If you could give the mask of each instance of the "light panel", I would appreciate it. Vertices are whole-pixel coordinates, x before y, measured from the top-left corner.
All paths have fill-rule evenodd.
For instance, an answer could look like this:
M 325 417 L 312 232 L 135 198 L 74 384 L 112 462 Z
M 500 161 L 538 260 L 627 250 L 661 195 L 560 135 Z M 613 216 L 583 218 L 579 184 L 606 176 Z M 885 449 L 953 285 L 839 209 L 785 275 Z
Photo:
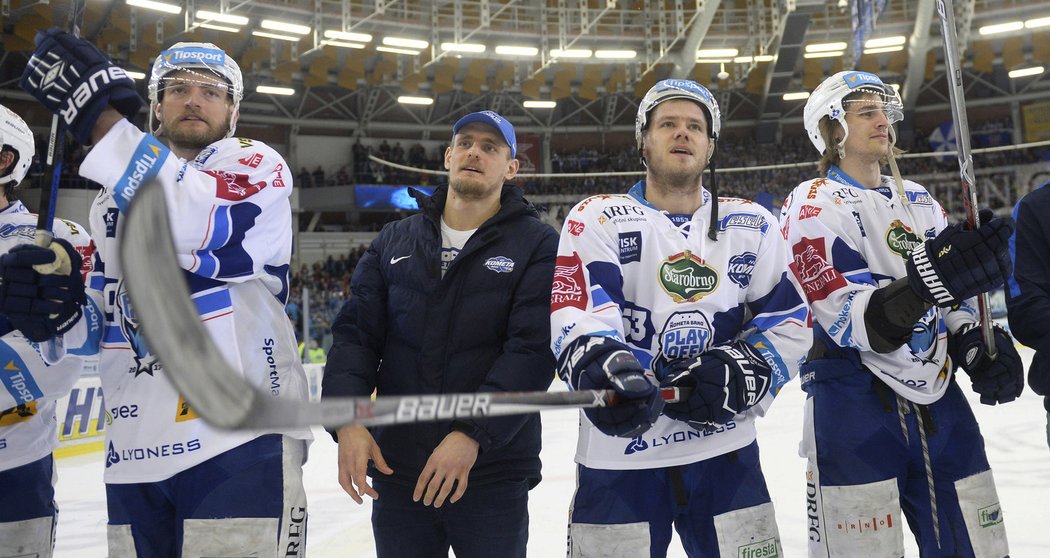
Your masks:
M 509 45 L 497 45 L 494 50 L 496 54 L 514 56 L 535 56 L 539 53 L 538 48 L 529 46 Z
M 786 93 L 782 96 L 784 101 L 795 101 L 808 99 L 811 93 L 803 91 L 801 92 L 796 92 Z
M 285 41 L 296 42 L 303 38 L 300 36 L 293 36 L 267 32 L 263 31 L 252 31 L 252 35 L 255 36 Z
M 426 106 L 432 105 L 434 101 L 432 98 L 412 96 L 400 96 L 396 99 L 399 103 L 404 104 Z
M 525 100 L 522 105 L 526 108 L 552 109 L 556 107 L 556 101 L 550 100 Z
M 1035 67 L 1021 68 L 1009 71 L 1007 75 L 1011 78 L 1018 78 L 1039 75 L 1044 72 L 1044 66 L 1033 66 Z
M 400 37 L 384 37 L 382 41 L 383 45 L 394 47 L 398 47 L 410 49 L 421 50 L 426 48 L 430 45 L 427 41 Z
M 828 51 L 826 52 L 808 52 L 804 54 L 804 58 L 808 59 L 821 58 L 838 57 L 843 55 L 845 51 Z
M 182 10 L 181 6 L 153 0 L 126 0 L 126 5 L 137 7 L 173 14 L 180 14 Z
M 292 88 L 276 86 L 258 85 L 256 88 L 256 92 L 262 94 L 266 94 L 288 96 L 293 95 L 297 92 Z
M 632 50 L 599 50 L 594 53 L 594 57 L 601 59 L 634 59 L 637 55 L 636 51 Z
M 902 45 L 897 45 L 895 46 L 890 46 L 871 48 L 867 48 L 863 50 L 863 54 L 878 54 L 895 52 L 902 51 L 905 47 Z
M 736 56 L 739 54 L 739 50 L 735 48 L 719 48 L 715 49 L 699 49 L 696 54 L 697 58 L 731 58 Z
M 830 42 L 828 43 L 817 43 L 806 45 L 805 50 L 806 53 L 815 53 L 837 51 L 844 51 L 847 47 L 847 43 L 843 42 Z
M 869 49 L 879 48 L 902 45 L 906 44 L 906 37 L 902 35 L 892 36 L 880 38 L 875 38 L 867 40 L 864 45 L 864 48 Z
M 230 14 L 219 13 L 206 10 L 197 10 L 196 15 L 197 19 L 242 26 L 248 25 L 249 21 L 248 17 Z
M 552 49 L 549 53 L 550 58 L 589 58 L 593 56 L 592 50 L 588 49 L 568 49 L 564 50 L 558 49 Z
M 1025 24 L 1021 21 L 1014 21 L 1005 23 L 983 26 L 979 28 L 979 34 L 984 35 L 989 35 L 1014 31 L 1017 31 L 1023 29 Z
M 285 22 L 281 21 L 264 19 L 260 22 L 260 26 L 265 29 L 303 35 L 309 34 L 311 32 L 311 28 L 303 25 Z
M 321 44 L 331 46 L 343 48 L 358 49 L 364 49 L 366 45 L 361 43 L 356 43 L 334 40 L 325 39 L 321 41 Z
M 376 47 L 376 51 L 382 52 L 407 55 L 414 56 L 418 56 L 421 51 L 402 48 L 391 47 L 387 46 L 380 46 Z
M 364 33 L 348 32 L 333 30 L 326 30 L 323 34 L 326 39 L 330 39 L 338 41 L 345 41 L 357 43 L 367 43 L 372 41 L 373 37 L 371 34 Z

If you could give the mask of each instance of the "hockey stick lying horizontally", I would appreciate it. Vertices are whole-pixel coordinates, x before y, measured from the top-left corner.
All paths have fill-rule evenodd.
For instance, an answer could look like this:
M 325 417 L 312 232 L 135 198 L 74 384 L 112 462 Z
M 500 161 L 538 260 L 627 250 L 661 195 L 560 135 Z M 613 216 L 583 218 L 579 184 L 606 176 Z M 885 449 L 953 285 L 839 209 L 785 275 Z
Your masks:
M 202 324 L 176 259 L 163 190 L 159 183 L 154 181 L 142 185 L 131 202 L 124 226 L 120 254 L 131 300 L 151 349 L 160 360 L 169 379 L 199 415 L 213 425 L 224 428 L 275 428 L 320 425 L 332 427 L 351 424 L 367 426 L 489 416 L 531 413 L 553 408 L 600 407 L 615 404 L 614 391 L 463 393 L 385 397 L 335 398 L 312 402 L 278 399 L 248 383 L 240 373 L 228 364 Z M 678 401 L 679 388 L 664 388 L 665 400 Z
M 949 93 L 949 97 L 957 146 L 957 156 L 959 163 L 964 206 L 969 227 L 975 231 L 980 225 L 974 171 L 970 147 L 970 134 L 965 104 L 959 48 L 954 16 L 954 8 L 951 0 L 936 0 L 936 9 L 940 18 Z M 997 353 L 988 293 L 982 293 L 977 297 L 980 327 L 988 358 L 995 360 Z

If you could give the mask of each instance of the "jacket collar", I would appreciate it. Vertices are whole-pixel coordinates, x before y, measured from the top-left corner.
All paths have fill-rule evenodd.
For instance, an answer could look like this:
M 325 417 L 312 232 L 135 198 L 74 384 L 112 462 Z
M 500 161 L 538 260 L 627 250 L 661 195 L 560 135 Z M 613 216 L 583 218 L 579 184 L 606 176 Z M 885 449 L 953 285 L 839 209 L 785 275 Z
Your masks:
M 522 214 L 538 218 L 539 214 L 534 205 L 526 200 L 521 189 L 511 185 L 503 184 L 500 199 L 500 208 L 497 214 L 484 223 L 482 227 L 500 222 L 508 218 Z M 435 225 L 439 223 L 448 194 L 448 184 L 437 186 L 432 196 L 428 196 L 425 192 L 409 187 L 409 193 L 417 202 L 424 216 Z

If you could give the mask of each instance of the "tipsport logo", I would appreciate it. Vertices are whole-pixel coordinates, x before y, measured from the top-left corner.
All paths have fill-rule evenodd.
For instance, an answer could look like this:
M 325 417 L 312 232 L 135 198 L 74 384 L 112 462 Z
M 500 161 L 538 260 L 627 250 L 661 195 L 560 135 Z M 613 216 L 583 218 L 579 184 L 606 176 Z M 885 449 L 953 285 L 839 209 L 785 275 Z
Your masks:
M 856 71 L 854 72 L 850 72 L 843 76 L 844 83 L 852 90 L 865 85 L 876 85 L 881 87 L 884 85 L 881 79 L 877 76 L 867 72 Z
M 693 81 L 685 80 L 670 79 L 663 81 L 668 88 L 673 88 L 688 91 L 698 95 L 709 101 L 713 101 L 713 96 L 709 90 Z
M 207 65 L 216 65 L 221 66 L 225 64 L 225 55 L 224 51 L 216 49 L 194 48 L 190 47 L 163 51 L 160 56 L 166 65 L 177 65 L 189 63 L 199 63 Z

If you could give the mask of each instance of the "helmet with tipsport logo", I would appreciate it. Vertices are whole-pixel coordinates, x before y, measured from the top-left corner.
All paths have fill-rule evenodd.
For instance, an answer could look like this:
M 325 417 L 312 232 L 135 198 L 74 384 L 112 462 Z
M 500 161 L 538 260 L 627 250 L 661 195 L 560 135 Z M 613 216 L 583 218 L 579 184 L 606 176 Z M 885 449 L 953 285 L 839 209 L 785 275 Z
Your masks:
M 647 127 L 649 115 L 660 103 L 675 99 L 684 99 L 691 100 L 699 104 L 704 111 L 708 121 L 709 135 L 712 140 L 717 140 L 721 126 L 721 114 L 717 103 L 710 91 L 703 86 L 691 80 L 677 79 L 665 79 L 655 84 L 645 95 L 639 105 L 635 125 L 635 136 L 638 149 L 642 150 L 642 140 L 644 132 Z
M 14 151 L 17 157 L 10 169 L 0 178 L 0 185 L 11 184 L 11 187 L 17 186 L 23 179 L 31 166 L 35 151 L 35 144 L 32 132 L 23 119 L 5 106 L 0 105 L 0 146 Z
M 150 112 L 151 121 L 164 89 L 163 83 L 166 75 L 176 71 L 185 71 L 201 77 L 219 78 L 227 84 L 229 93 L 233 101 L 233 107 L 235 115 L 244 94 L 244 86 L 243 77 L 238 64 L 219 47 L 211 43 L 179 42 L 159 54 L 154 62 L 148 84 L 148 97 L 151 103 Z M 232 136 L 235 126 L 235 120 L 231 119 L 230 128 L 226 137 Z M 202 82 L 212 83 L 214 79 L 210 79 Z
M 850 103 L 864 101 L 868 103 L 874 100 L 874 106 L 884 111 L 890 124 L 891 134 L 893 124 L 903 119 L 903 103 L 896 90 L 882 81 L 877 75 L 860 71 L 844 71 L 839 72 L 824 80 L 812 93 L 808 99 L 804 109 L 804 124 L 809 138 L 819 152 L 823 155 L 828 147 L 819 129 L 819 123 L 825 116 L 838 122 L 844 130 L 843 138 L 836 148 L 841 151 L 849 132 L 845 116 Z

